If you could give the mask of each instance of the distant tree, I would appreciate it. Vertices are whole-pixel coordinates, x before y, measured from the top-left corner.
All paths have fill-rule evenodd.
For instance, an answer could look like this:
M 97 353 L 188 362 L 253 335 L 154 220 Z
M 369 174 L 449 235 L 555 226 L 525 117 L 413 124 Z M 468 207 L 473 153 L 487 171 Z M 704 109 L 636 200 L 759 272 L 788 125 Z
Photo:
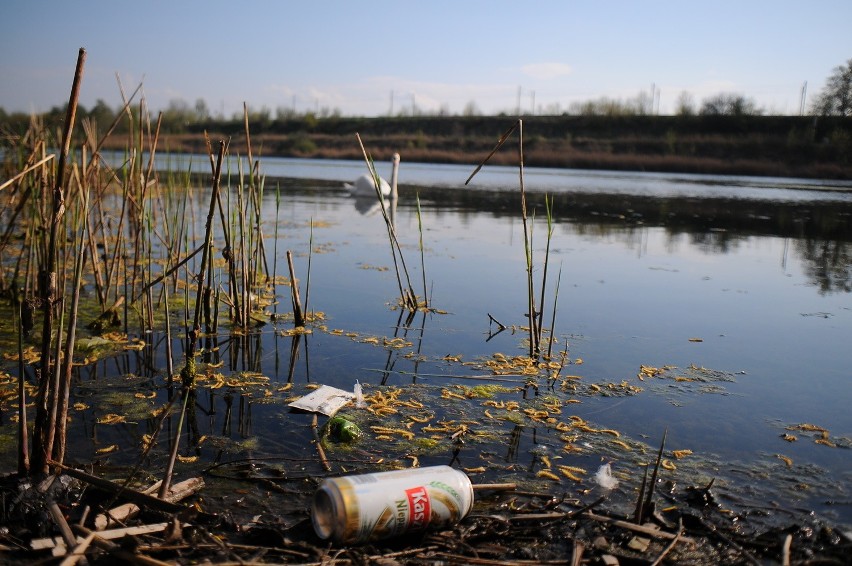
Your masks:
M 111 107 L 102 99 L 98 99 L 88 114 L 89 118 L 93 119 L 97 125 L 100 132 L 105 132 L 112 124 L 115 118 L 115 113 Z
M 170 100 L 167 108 L 163 113 L 163 125 L 167 131 L 176 132 L 183 132 L 186 126 L 194 121 L 195 115 L 194 111 L 185 100 L 176 98 Z
M 569 111 L 573 114 L 589 116 L 631 116 L 637 114 L 638 100 L 625 102 L 618 100 L 603 97 L 598 99 L 572 104 Z
M 760 115 L 762 112 L 757 106 L 754 100 L 750 99 L 738 94 L 732 93 L 722 93 L 704 100 L 700 112 L 701 115 L 722 115 L 741 116 Z
M 833 73 L 828 79 L 825 86 L 815 100 L 812 107 L 812 113 L 818 115 L 852 116 L 852 59 L 849 59 L 845 66 L 841 65 L 835 68 Z
M 475 101 L 471 100 L 464 107 L 462 113 L 463 116 L 470 117 L 479 115 L 480 113 L 479 109 L 476 104 Z
M 206 121 L 210 118 L 211 114 L 206 102 L 203 98 L 198 98 L 195 103 L 195 116 L 196 120 L 201 122 Z
M 278 106 L 275 112 L 275 116 L 277 121 L 291 120 L 297 117 L 295 110 L 289 106 Z
M 634 100 L 636 114 L 643 115 L 653 114 L 654 101 L 653 94 L 641 91 Z
M 692 116 L 696 114 L 694 99 L 692 95 L 686 91 L 682 91 L 679 95 L 676 103 L 676 107 L 675 111 L 678 116 Z
M 271 115 L 272 113 L 270 108 L 264 105 L 259 109 L 248 108 L 248 118 L 250 123 L 254 125 L 268 125 L 271 121 Z M 240 112 L 234 115 L 236 120 L 244 120 L 244 112 Z

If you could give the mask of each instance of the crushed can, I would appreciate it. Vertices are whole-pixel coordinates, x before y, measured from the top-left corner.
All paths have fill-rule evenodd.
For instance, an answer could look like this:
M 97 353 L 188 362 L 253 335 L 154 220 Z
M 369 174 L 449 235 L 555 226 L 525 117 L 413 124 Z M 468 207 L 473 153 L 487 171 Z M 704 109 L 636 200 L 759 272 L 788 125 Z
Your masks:
M 331 539 L 339 543 L 357 543 L 384 538 L 421 530 L 439 528 L 457 523 L 469 513 L 473 505 L 473 489 L 470 478 L 463 472 L 444 465 L 324 479 L 314 495 L 311 516 L 315 532 L 321 539 Z

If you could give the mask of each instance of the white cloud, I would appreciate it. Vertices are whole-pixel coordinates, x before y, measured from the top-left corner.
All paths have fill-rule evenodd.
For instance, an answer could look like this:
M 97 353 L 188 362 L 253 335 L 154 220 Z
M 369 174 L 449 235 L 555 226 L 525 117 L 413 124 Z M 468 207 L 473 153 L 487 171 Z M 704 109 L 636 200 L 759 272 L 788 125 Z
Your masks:
M 566 76 L 572 73 L 572 66 L 563 63 L 551 62 L 546 62 L 542 63 L 536 63 L 525 65 L 520 69 L 524 74 L 535 79 L 548 80 Z

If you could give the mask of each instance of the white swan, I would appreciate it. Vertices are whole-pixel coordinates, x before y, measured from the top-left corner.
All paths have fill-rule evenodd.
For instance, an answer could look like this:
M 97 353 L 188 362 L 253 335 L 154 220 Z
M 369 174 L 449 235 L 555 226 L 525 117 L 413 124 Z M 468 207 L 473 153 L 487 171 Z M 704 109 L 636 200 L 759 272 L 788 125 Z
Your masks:
M 364 174 L 356 179 L 355 184 L 344 184 L 350 191 L 350 195 L 357 197 L 372 196 L 376 196 L 376 187 L 375 182 L 372 176 L 368 174 Z M 383 197 L 387 197 L 393 199 L 397 199 L 397 185 L 398 169 L 400 161 L 400 157 L 398 153 L 394 153 L 392 159 L 392 172 L 390 185 L 384 178 L 379 177 L 379 186 Z

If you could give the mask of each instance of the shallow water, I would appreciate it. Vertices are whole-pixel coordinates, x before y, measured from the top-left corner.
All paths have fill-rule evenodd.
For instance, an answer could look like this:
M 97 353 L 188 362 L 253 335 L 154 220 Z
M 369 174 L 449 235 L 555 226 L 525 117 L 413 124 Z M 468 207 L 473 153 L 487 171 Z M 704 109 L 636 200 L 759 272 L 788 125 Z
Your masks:
M 546 238 L 542 193 L 556 194 L 545 312 L 548 327 L 557 275 L 561 269 L 555 327 L 556 352 L 568 347 L 570 363 L 561 373 L 579 376 L 577 393 L 539 381 L 538 389 L 498 394 L 498 398 L 534 405 L 549 395 L 564 402 L 561 421 L 574 414 L 600 429 L 614 429 L 633 450 L 618 449 L 608 433 L 580 438 L 581 454 L 564 454 L 558 432 L 544 423 L 500 421 L 483 416 L 483 400 L 440 400 L 442 387 L 480 384 L 486 370 L 462 362 L 525 354 L 526 292 L 522 226 L 518 191 L 502 184 L 510 172 L 485 170 L 474 191 L 460 188 L 473 168 L 402 164 L 401 196 L 393 214 L 414 288 L 423 296 L 415 190 L 421 199 L 426 283 L 431 306 L 441 312 L 416 313 L 409 323 L 395 306 L 398 292 L 385 228 L 376 204 L 351 198 L 337 183 L 360 173 L 354 163 L 280 161 L 285 182 L 268 181 L 263 208 L 270 269 L 286 275 L 285 250 L 293 250 L 297 276 L 306 279 L 311 228 L 309 308 L 325 313 L 327 329 L 299 338 L 279 335 L 289 325 L 278 321 L 245 338 L 220 336 L 211 360 L 222 358 L 226 377 L 254 371 L 270 379 L 245 395 L 227 388 L 201 391 L 188 436 L 213 438 L 188 452 L 201 458 L 186 469 L 247 456 L 281 458 L 281 474 L 319 474 L 307 416 L 289 412 L 285 399 L 306 393 L 309 382 L 351 389 L 358 379 L 370 392 L 381 386 L 401 386 L 448 418 L 476 420 L 484 435 L 461 446 L 447 441 L 427 451 L 405 443 L 381 443 L 366 439 L 355 452 L 331 448 L 330 459 L 351 459 L 364 469 L 377 454 L 406 463 L 448 463 L 489 468 L 477 481 L 508 478 L 537 483 L 541 451 L 560 462 L 589 469 L 585 483 L 559 486 L 574 495 L 596 487 L 591 477 L 599 464 L 609 461 L 621 483 L 612 499 L 629 513 L 644 468 L 667 430 L 667 450 L 693 450 L 662 477 L 689 486 L 716 480 L 726 506 L 760 505 L 791 512 L 809 508 L 830 520 L 852 526 L 852 388 L 850 384 L 852 321 L 852 193 L 832 190 L 810 181 L 526 170 L 533 214 L 535 278 L 540 281 Z M 101 446 L 118 443 L 122 451 L 102 458 L 107 462 L 133 461 L 139 435 L 151 429 L 151 420 L 110 428 L 91 421 L 108 407 L 93 405 L 95 411 L 76 420 L 80 460 Z M 155 354 L 154 370 L 142 352 L 82 370 L 78 395 L 97 394 L 91 384 L 130 373 L 149 376 L 147 386 L 164 398 L 161 352 Z M 833 447 L 816 443 L 821 433 L 786 429 L 805 423 L 824 428 Z M 638 379 L 641 365 L 676 368 L 659 377 Z M 278 286 L 279 304 L 267 310 L 290 311 L 288 287 Z M 382 347 L 382 337 L 405 337 L 404 348 Z M 275 184 L 281 187 L 277 245 L 273 242 L 276 220 Z M 510 375 L 502 385 L 523 386 L 525 378 Z M 498 334 L 488 315 L 510 328 Z M 363 428 L 378 422 L 360 414 Z M 796 443 L 781 439 L 784 432 L 797 435 Z M 278 173 L 264 160 L 264 172 Z M 364 341 L 379 336 L 379 346 Z M 355 336 L 332 334 L 335 328 Z M 204 202 L 204 190 L 193 193 Z

